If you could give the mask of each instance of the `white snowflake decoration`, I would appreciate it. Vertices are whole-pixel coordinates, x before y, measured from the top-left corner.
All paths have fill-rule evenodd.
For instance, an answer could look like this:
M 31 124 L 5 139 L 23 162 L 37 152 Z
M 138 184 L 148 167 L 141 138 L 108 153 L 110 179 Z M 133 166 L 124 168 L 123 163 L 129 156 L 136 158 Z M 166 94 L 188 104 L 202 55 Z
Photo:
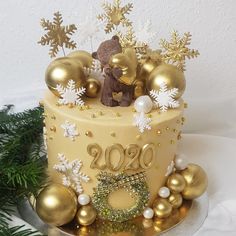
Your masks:
M 166 112 L 168 109 L 169 108 L 175 108 L 179 107 L 179 102 L 173 98 L 178 94 L 178 88 L 174 88 L 169 90 L 167 88 L 167 84 L 164 82 L 160 84 L 160 90 L 158 91 L 154 90 L 150 91 L 150 96 L 154 98 L 154 101 L 157 106 L 158 107 L 159 107 L 162 112 Z
M 136 31 L 136 37 L 138 41 L 143 42 L 147 44 L 148 44 L 152 43 L 155 38 L 157 35 L 157 33 L 153 31 L 152 30 L 152 24 L 150 20 L 145 21 L 147 22 L 142 22 L 140 21 Z
M 170 164 L 167 168 L 167 170 L 165 176 L 167 177 L 173 173 L 175 169 L 175 164 L 173 160 L 172 160 Z
M 85 182 L 87 183 L 90 179 L 91 178 L 80 171 L 80 170 L 82 166 L 82 161 L 80 160 L 75 160 L 71 162 L 69 162 L 66 158 L 64 154 L 58 154 L 58 156 L 59 164 L 54 165 L 54 167 L 53 168 L 62 174 L 62 184 L 66 186 L 71 187 L 79 194 L 83 193 L 83 189 L 82 184 L 81 182 Z
M 92 39 L 95 39 L 97 34 L 100 30 L 101 25 L 96 18 L 93 17 L 91 13 L 90 15 L 86 17 L 84 22 L 79 25 L 79 31 L 80 35 L 79 40 L 80 44 L 84 44 L 89 40 L 91 44 L 92 43 Z M 93 50 L 93 48 L 90 49 Z M 92 45 L 91 46 L 92 48 Z
M 92 78 L 96 79 L 100 81 L 103 81 L 104 79 L 104 75 L 102 69 L 101 64 L 99 60 L 93 59 L 92 65 L 93 66 L 89 68 L 85 67 L 84 66 L 84 71 L 86 76 L 90 76 Z
M 144 112 L 140 112 L 142 113 L 139 113 L 135 115 L 134 116 L 134 124 L 137 128 L 138 126 L 139 131 L 142 133 L 146 130 L 144 129 L 150 130 L 151 128 L 152 127 L 148 124 L 152 121 L 152 119 L 145 116 Z
M 75 124 L 71 124 L 69 121 L 65 121 L 65 123 L 61 125 L 61 128 L 65 129 L 64 130 L 64 137 L 68 137 L 69 138 L 73 141 L 75 140 L 75 137 L 79 135 L 78 130 L 77 132 L 76 126 Z
M 81 97 L 85 92 L 87 90 L 83 87 L 79 88 L 80 89 L 75 88 L 75 81 L 71 80 L 69 80 L 66 88 L 61 85 L 57 85 L 56 89 L 60 95 L 61 97 L 58 102 L 58 103 L 62 105 L 66 105 L 70 104 L 84 106 L 85 103 L 84 102 Z

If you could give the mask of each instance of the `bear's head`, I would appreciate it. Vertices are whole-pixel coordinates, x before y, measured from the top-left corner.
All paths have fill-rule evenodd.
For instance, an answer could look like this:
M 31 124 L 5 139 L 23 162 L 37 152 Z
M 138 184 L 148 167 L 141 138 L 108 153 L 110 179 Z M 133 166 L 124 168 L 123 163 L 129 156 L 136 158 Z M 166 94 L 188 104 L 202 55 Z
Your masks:
M 122 52 L 122 48 L 120 43 L 119 41 L 119 37 L 117 36 L 113 36 L 112 39 L 102 42 L 98 48 L 97 52 L 93 52 L 92 55 L 93 58 L 99 60 L 102 66 L 104 66 L 108 64 L 111 57 L 112 56 L 114 55 Z

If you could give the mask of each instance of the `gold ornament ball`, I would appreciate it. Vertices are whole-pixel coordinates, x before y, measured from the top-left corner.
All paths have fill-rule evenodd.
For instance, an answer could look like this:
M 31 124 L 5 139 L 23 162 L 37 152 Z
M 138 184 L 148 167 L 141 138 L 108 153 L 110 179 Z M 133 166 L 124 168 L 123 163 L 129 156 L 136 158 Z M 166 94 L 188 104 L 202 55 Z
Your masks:
M 62 57 L 64 58 L 59 58 L 51 62 L 48 67 L 46 71 L 45 78 L 46 83 L 48 87 L 56 96 L 60 97 L 60 96 L 56 89 L 57 85 L 61 85 L 65 87 L 67 86 L 69 80 L 73 80 L 75 83 L 76 88 L 78 88 L 84 85 L 85 83 L 86 76 L 85 76 L 83 68 L 80 63 L 79 63 L 72 59 L 67 57 Z
M 92 98 L 96 98 L 98 95 L 101 89 L 101 82 L 93 78 L 88 78 L 85 85 L 86 91 L 86 93 L 85 93 L 87 97 Z
M 186 184 L 186 186 L 182 192 L 183 199 L 184 198 L 190 200 L 200 197 L 206 190 L 208 185 L 208 180 L 206 172 L 199 166 L 195 164 L 189 164 L 187 168 L 181 172 L 181 174 L 185 180 Z
M 159 198 L 158 198 L 154 201 L 153 206 L 153 208 L 155 216 L 157 216 L 159 218 L 166 218 L 171 215 L 172 210 L 172 206 L 168 201 L 167 199 Z
M 76 214 L 77 210 L 77 198 L 75 193 L 71 189 L 64 186 L 60 184 L 51 184 L 46 187 L 41 191 L 36 200 L 36 211 L 39 216 L 42 220 L 48 224 L 55 226 L 61 226 L 68 223 L 73 220 Z
M 139 64 L 138 69 L 137 78 L 141 80 L 148 80 L 146 79 L 150 76 L 151 72 L 160 64 L 157 62 L 156 62 L 150 58 L 147 59 L 141 62 L 141 64 Z
M 90 68 L 92 66 L 93 60 L 92 56 L 91 54 L 87 52 L 82 50 L 77 50 L 79 51 L 74 51 L 68 54 L 67 57 L 71 58 L 75 60 L 80 63 L 81 63 L 82 67 L 85 67 Z
M 174 209 L 176 209 L 180 207 L 182 205 L 183 201 L 182 195 L 179 193 L 172 193 L 168 198 L 168 200 L 171 204 Z
M 78 211 L 76 215 L 76 219 L 79 224 L 85 226 L 91 225 L 95 220 L 97 215 L 97 213 L 95 209 L 95 208 L 90 205 L 84 205 L 86 206 L 82 206 Z
M 185 180 L 183 176 L 177 173 L 175 173 L 171 175 L 168 178 L 167 182 L 167 186 L 171 191 L 175 193 L 179 193 L 183 191 L 186 185 L 186 184 Z
M 174 88 L 178 88 L 178 93 L 175 98 L 177 99 L 181 97 L 182 96 L 184 92 L 186 87 L 186 83 L 184 75 L 184 73 L 176 68 L 175 66 L 167 64 L 162 64 L 154 69 L 151 73 L 147 80 L 147 87 L 148 91 L 154 90 L 158 90 L 160 89 L 160 85 L 164 82 L 167 84 L 167 88 L 170 89 Z

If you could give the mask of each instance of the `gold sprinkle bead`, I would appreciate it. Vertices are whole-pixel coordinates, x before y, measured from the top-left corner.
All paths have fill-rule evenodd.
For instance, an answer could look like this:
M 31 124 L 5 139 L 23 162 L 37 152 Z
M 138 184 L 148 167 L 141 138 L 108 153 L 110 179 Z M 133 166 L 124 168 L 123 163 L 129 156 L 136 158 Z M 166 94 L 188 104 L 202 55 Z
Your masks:
M 162 131 L 161 130 L 157 130 L 157 134 L 160 135 L 162 134 Z
M 177 120 L 176 123 L 179 124 L 180 122 L 180 120 Z
M 177 129 L 173 129 L 173 132 L 176 133 L 179 131 Z
M 184 108 L 187 109 L 188 107 L 188 103 L 184 103 Z
M 169 131 L 171 129 L 168 127 L 166 127 L 166 131 Z
M 39 105 L 40 107 L 44 107 L 44 103 L 42 99 L 40 102 L 39 100 Z
M 148 118 L 152 118 L 152 114 L 148 114 L 147 116 Z
M 158 143 L 157 146 L 160 147 L 161 145 L 161 143 Z
M 52 114 L 51 119 L 56 120 L 56 116 L 54 114 L 53 116 Z
M 96 118 L 96 116 L 97 115 L 93 114 L 92 113 L 91 118 Z
M 44 113 L 41 115 L 45 118 L 48 116 L 46 115 L 48 114 Z
M 86 131 L 85 134 L 87 137 L 92 137 L 93 135 L 91 131 Z
M 50 135 L 49 140 L 53 140 L 53 137 L 51 136 Z
M 111 132 L 110 134 L 113 138 L 114 137 L 116 136 L 115 132 Z
M 187 118 L 183 117 L 181 118 L 182 122 L 185 122 L 187 120 L 185 119 Z
M 73 103 L 69 103 L 68 106 L 70 108 L 74 108 L 74 104 Z
M 103 116 L 104 114 L 101 110 L 100 112 L 99 110 L 98 115 Z
M 83 107 L 87 110 L 91 109 L 90 108 L 90 106 L 88 105 L 86 105 Z
M 177 137 L 178 140 L 181 140 L 182 137 L 180 132 Z
M 136 109 L 134 108 L 132 108 L 132 112 L 136 112 Z
M 50 126 L 50 131 L 55 132 L 56 132 L 56 126 L 52 126 L 51 128 Z
M 175 144 L 175 141 L 173 140 L 170 141 L 171 144 Z

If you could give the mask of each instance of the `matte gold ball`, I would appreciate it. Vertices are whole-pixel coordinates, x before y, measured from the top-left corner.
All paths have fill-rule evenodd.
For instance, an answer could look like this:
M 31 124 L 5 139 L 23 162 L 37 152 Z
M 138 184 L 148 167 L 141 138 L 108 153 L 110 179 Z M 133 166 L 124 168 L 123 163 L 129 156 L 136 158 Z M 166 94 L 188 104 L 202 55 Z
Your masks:
M 145 95 L 146 90 L 145 85 L 145 81 L 141 80 L 136 80 L 134 84 L 134 97 L 135 99 L 141 96 Z
M 154 214 L 159 218 L 165 218 L 169 216 L 170 216 L 170 215 L 172 211 L 172 206 L 168 201 L 167 199 L 159 198 L 158 198 L 154 201 L 153 206 Z
M 172 192 L 177 193 L 182 192 L 184 189 L 186 185 L 186 184 L 185 180 L 183 176 L 177 173 L 173 173 L 175 174 L 170 175 L 167 181 L 167 186 Z
M 36 200 L 36 211 L 39 216 L 42 220 L 48 224 L 55 226 L 61 226 L 68 223 L 73 220 L 76 214 L 77 210 L 77 199 L 76 195 L 73 190 L 64 186 L 60 184 L 51 184 L 46 187 L 41 191 Z
M 183 198 L 191 200 L 201 196 L 206 190 L 207 189 L 208 181 L 207 175 L 205 171 L 199 166 L 195 164 L 189 164 L 187 168 L 181 172 L 181 174 L 185 180 L 186 184 L 186 185 L 182 193 Z
M 91 225 L 95 220 L 97 215 L 97 213 L 95 209 L 95 208 L 90 205 L 84 205 L 86 206 L 82 206 L 78 211 L 76 215 L 76 219 L 79 224 L 85 226 Z
M 96 98 L 98 95 L 101 89 L 101 82 L 93 78 L 88 78 L 85 85 L 86 91 L 86 93 L 85 93 L 87 97 L 92 98 Z
M 51 62 L 48 67 L 46 71 L 45 78 L 46 83 L 48 87 L 55 95 L 59 97 L 60 96 L 57 91 L 56 89 L 57 85 L 61 85 L 65 87 L 66 87 L 69 80 L 71 80 L 75 81 L 75 85 L 77 89 L 85 84 L 85 79 L 86 79 L 82 65 L 78 62 L 72 59 L 67 57 L 62 57 L 64 58 L 59 58 Z
M 81 63 L 82 67 L 85 67 L 90 68 L 92 66 L 93 60 L 92 56 L 91 54 L 87 52 L 82 50 L 77 50 L 79 51 L 74 51 L 68 54 L 67 57 L 74 59 L 78 62 Z
M 158 90 L 160 89 L 160 85 L 164 82 L 167 84 L 167 88 L 170 89 L 174 88 L 178 88 L 178 93 L 175 98 L 177 99 L 181 97 L 182 96 L 184 92 L 186 87 L 186 83 L 184 75 L 184 73 L 176 68 L 175 66 L 167 64 L 161 64 L 161 65 L 155 68 L 151 73 L 147 80 L 147 88 L 149 91 L 154 90 Z
M 168 200 L 171 204 L 174 209 L 176 209 L 180 207 L 182 205 L 183 201 L 182 195 L 179 193 L 173 193 L 169 196 Z

